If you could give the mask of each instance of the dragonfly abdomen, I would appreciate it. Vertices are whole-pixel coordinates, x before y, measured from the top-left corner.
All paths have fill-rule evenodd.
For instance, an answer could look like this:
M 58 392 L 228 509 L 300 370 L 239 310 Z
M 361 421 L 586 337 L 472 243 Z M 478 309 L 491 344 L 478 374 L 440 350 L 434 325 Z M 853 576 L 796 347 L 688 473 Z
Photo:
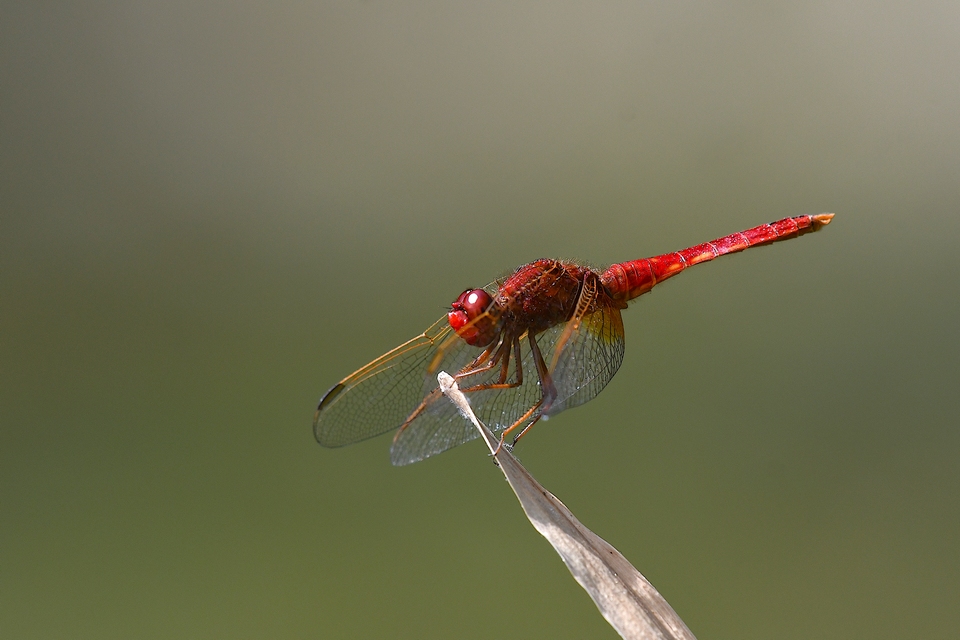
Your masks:
M 818 230 L 830 222 L 834 214 L 827 213 L 787 218 L 730 235 L 676 252 L 612 265 L 601 275 L 601 281 L 613 298 L 620 301 L 630 300 L 649 291 L 658 283 L 679 273 L 690 266 L 749 248 L 789 239 Z

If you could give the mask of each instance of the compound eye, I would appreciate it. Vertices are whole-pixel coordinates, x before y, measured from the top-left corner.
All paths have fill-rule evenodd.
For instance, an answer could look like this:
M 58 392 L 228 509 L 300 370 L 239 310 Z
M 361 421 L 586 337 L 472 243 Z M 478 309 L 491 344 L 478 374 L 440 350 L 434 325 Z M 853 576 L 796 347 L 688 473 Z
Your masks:
M 495 340 L 497 325 L 490 317 L 482 317 L 493 302 L 492 297 L 483 289 L 465 290 L 452 305 L 448 317 L 449 325 L 469 344 L 482 347 Z
M 482 289 L 466 290 L 458 299 L 462 309 L 466 313 L 468 320 L 474 320 L 487 310 L 492 302 L 492 298 L 487 292 Z

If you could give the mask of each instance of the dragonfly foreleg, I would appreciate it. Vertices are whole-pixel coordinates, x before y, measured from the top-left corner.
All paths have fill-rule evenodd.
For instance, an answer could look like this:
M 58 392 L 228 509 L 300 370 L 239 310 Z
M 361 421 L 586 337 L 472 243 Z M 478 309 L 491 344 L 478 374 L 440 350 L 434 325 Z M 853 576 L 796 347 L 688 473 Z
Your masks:
M 504 357 L 504 353 L 509 354 L 509 341 L 502 338 L 502 340 L 489 347 L 472 362 L 461 369 L 461 370 L 453 376 L 458 381 L 490 370 L 497 366 Z M 489 357 L 492 352 L 494 357 Z
M 506 389 L 518 387 L 523 383 L 521 358 L 519 338 L 512 338 L 514 350 L 514 359 L 516 362 L 516 380 L 513 382 L 506 382 L 509 375 L 509 361 L 510 363 L 509 351 L 507 351 L 507 356 L 502 360 L 500 376 L 497 383 L 490 383 L 480 384 L 465 388 L 461 388 L 462 392 L 467 393 L 492 389 Z M 454 376 L 459 380 L 462 376 Z M 470 372 L 466 375 L 471 375 L 475 372 Z

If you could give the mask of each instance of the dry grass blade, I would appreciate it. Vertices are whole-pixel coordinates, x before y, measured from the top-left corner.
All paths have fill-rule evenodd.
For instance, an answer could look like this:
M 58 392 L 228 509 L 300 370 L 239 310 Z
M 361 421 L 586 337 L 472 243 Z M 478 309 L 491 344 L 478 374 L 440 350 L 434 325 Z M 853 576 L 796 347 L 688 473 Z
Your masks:
M 494 455 L 532 524 L 555 548 L 574 577 L 593 599 L 603 616 L 623 638 L 651 640 L 693 640 L 694 636 L 662 596 L 618 551 L 579 522 L 561 501 L 539 484 L 506 448 L 502 447 Z M 478 429 L 491 452 L 496 452 L 499 439 L 475 417 L 466 398 L 459 390 L 454 379 L 442 371 L 438 377 L 441 390 Z

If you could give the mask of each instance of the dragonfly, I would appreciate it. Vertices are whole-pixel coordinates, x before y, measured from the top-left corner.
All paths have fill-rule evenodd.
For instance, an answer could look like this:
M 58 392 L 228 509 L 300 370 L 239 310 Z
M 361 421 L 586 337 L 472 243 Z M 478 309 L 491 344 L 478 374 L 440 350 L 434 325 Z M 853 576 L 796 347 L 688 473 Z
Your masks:
M 436 376 L 441 370 L 451 374 L 481 420 L 500 437 L 501 446 L 513 434 L 511 447 L 538 422 L 593 399 L 609 383 L 623 362 L 624 332 L 621 313 L 630 301 L 651 290 L 657 284 L 697 264 L 751 248 L 798 237 L 828 225 L 835 214 L 827 213 L 786 218 L 674 252 L 612 265 L 601 272 L 570 260 L 540 259 L 517 268 L 514 273 L 479 289 L 467 289 L 453 302 L 448 313 L 416 337 L 391 350 L 338 382 L 320 400 L 313 423 L 315 439 L 325 447 L 342 447 L 395 430 L 390 461 L 399 466 L 417 462 L 479 437 L 478 431 L 458 414 L 458 409 L 441 394 Z

